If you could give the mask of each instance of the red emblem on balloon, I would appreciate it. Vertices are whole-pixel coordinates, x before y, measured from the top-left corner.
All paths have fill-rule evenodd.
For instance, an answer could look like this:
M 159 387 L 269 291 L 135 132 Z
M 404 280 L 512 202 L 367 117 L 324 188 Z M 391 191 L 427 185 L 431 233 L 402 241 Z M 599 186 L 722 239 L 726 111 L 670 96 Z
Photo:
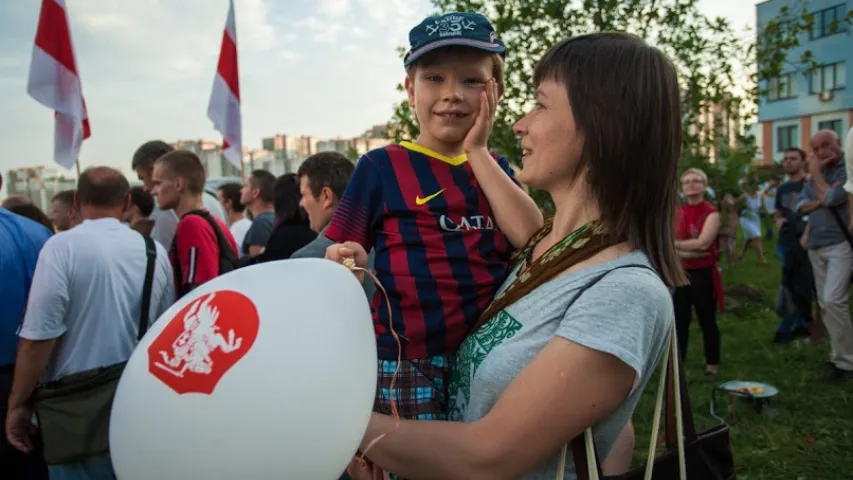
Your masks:
M 192 393 L 211 394 L 220 380 L 251 348 L 257 336 L 259 325 L 259 316 L 254 303 L 243 294 L 229 290 L 214 292 L 200 297 L 182 308 L 147 349 L 149 372 L 179 394 Z

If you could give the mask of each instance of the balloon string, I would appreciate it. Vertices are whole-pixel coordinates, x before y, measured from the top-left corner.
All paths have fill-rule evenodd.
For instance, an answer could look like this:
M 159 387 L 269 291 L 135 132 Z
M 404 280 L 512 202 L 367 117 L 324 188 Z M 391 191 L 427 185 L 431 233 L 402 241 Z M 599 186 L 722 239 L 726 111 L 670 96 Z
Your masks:
M 397 405 L 395 399 L 395 387 L 400 368 L 402 348 L 401 337 L 395 330 L 393 324 L 392 312 L 390 299 L 384 286 L 374 273 L 368 269 L 356 266 L 354 258 L 350 258 L 343 259 L 343 265 L 351 270 L 355 272 L 362 272 L 370 276 L 379 288 L 385 298 L 388 311 L 389 327 L 390 332 L 397 345 L 397 360 L 389 387 L 389 395 L 391 414 L 395 421 L 394 427 L 388 431 L 383 433 L 372 440 L 361 453 L 359 457 L 360 467 L 364 470 L 368 468 L 368 464 L 365 458 L 368 451 L 377 443 L 382 439 L 396 431 L 400 425 L 400 417 Z

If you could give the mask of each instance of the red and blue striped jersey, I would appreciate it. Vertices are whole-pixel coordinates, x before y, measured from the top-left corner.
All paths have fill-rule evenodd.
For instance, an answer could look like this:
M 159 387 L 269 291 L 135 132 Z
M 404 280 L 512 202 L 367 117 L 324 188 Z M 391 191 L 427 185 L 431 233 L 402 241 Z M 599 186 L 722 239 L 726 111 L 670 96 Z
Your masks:
M 385 297 L 378 290 L 371 303 L 380 359 L 396 359 L 398 347 L 387 327 L 392 321 L 396 332 L 405 338 L 402 342 L 402 358 L 413 359 L 449 354 L 455 351 L 478 316 L 487 306 L 506 276 L 511 247 L 505 235 L 497 229 L 491 208 L 465 156 L 450 158 L 409 142 L 370 151 L 360 159 L 325 235 L 334 242 L 355 241 L 368 250 L 375 248 L 375 272 L 387 291 L 392 315 L 390 320 Z M 505 158 L 493 155 L 504 171 L 515 177 Z

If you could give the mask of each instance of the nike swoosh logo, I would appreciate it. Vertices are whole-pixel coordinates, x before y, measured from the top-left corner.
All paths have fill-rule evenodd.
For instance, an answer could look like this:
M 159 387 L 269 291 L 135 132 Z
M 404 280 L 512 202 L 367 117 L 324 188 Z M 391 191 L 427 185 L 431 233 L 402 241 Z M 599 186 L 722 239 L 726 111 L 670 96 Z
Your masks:
M 440 195 L 446 190 L 444 189 L 441 190 L 433 194 L 426 197 L 422 198 L 419 196 L 416 197 L 416 203 L 419 207 L 427 203 Z

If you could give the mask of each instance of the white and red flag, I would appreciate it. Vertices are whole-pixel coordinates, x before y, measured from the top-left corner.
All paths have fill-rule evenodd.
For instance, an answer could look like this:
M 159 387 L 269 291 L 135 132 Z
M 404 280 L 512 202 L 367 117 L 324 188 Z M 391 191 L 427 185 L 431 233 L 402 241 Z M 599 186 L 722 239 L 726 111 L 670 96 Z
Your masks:
M 71 169 L 77 161 L 82 141 L 90 136 L 89 122 L 80 79 L 78 74 L 65 4 L 65 0 L 42 0 L 40 15 L 31 61 L 27 89 L 27 93 L 41 104 L 55 111 L 54 157 L 56 162 L 67 169 Z
M 223 154 L 229 162 L 239 169 L 242 163 L 242 145 L 240 99 L 236 26 L 233 0 L 229 0 L 229 9 L 220 52 L 218 64 L 208 108 L 208 116 L 213 122 L 214 128 L 223 135 Z

